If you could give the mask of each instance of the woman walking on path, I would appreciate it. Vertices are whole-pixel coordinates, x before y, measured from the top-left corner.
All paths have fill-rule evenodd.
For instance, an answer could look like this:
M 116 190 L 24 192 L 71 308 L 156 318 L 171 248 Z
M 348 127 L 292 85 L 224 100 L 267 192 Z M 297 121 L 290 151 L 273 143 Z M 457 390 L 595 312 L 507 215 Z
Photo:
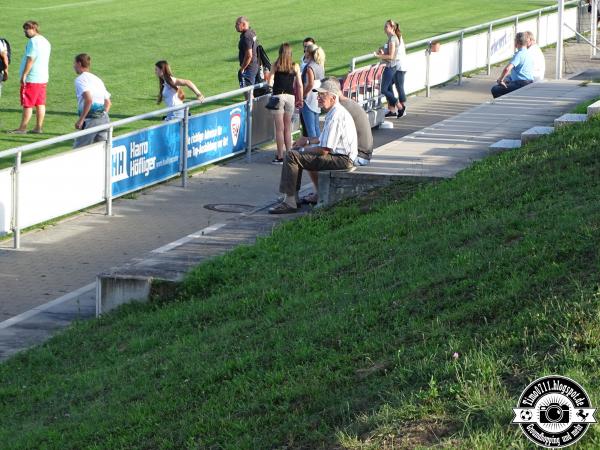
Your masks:
M 398 24 L 390 20 L 390 24 L 394 28 L 394 32 L 399 41 L 399 45 L 396 52 L 396 71 L 394 75 L 394 82 L 398 95 L 397 118 L 406 115 L 406 96 L 404 88 L 404 81 L 407 68 L 406 65 L 406 49 L 402 34 Z
M 272 111 L 275 123 L 275 133 L 277 149 L 276 157 L 271 163 L 278 164 L 283 164 L 284 151 L 290 150 L 292 145 L 291 126 L 292 128 L 292 116 L 295 110 L 295 106 L 294 84 L 302 92 L 302 83 L 299 65 L 293 62 L 292 55 L 292 50 L 289 43 L 283 43 L 279 49 L 279 55 L 272 67 L 272 73 L 274 73 L 273 90 L 272 95 L 279 98 L 278 108 Z
M 183 104 L 185 96 L 181 87 L 186 86 L 195 93 L 197 100 L 203 100 L 204 96 L 192 81 L 174 77 L 170 67 L 166 60 L 162 60 L 155 63 L 155 73 L 159 80 L 159 92 L 157 102 L 159 104 L 164 100 L 166 106 L 171 107 Z M 171 112 L 166 116 L 165 120 L 170 120 L 176 118 L 184 118 L 184 110 L 182 109 L 177 111 Z
M 385 22 L 384 31 L 388 37 L 387 43 L 376 52 L 373 55 L 382 60 L 386 66 L 383 72 L 381 82 L 381 90 L 387 100 L 389 113 L 386 113 L 386 117 L 396 116 L 400 117 L 403 110 L 403 106 L 395 96 L 393 89 L 394 80 L 396 72 L 398 50 L 400 46 L 400 41 L 397 33 L 399 33 L 399 27 L 394 21 L 390 20 Z
M 304 88 L 303 96 L 304 98 L 304 105 L 302 109 L 302 116 L 307 129 L 307 137 L 318 137 L 320 133 L 319 117 L 320 109 L 318 105 L 317 96 L 313 89 L 320 87 L 320 81 L 325 75 L 324 62 L 325 64 L 325 53 L 319 46 L 313 44 L 307 46 L 305 50 L 305 61 L 307 62 L 302 73 L 302 81 Z

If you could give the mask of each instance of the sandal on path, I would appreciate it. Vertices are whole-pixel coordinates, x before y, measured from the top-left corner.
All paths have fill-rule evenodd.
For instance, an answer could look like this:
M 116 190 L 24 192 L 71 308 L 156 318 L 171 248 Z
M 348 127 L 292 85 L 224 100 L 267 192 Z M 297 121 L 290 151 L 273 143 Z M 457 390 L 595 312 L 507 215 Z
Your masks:
M 39 130 L 33 129 L 27 133 L 34 134 L 43 134 L 43 130 Z
M 280 204 L 274 207 L 268 209 L 269 214 L 286 214 L 295 213 L 299 210 L 298 209 L 291 206 L 286 203 L 280 203 Z
M 8 130 L 7 133 L 10 134 L 27 134 L 27 130 L 13 129 L 15 130 Z

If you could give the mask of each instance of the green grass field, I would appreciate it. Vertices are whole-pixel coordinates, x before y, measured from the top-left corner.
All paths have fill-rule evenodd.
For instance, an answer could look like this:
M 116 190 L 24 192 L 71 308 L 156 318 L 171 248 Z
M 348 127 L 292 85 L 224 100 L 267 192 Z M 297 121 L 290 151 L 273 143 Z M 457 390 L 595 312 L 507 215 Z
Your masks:
M 5 85 L 0 103 L 0 150 L 74 131 L 75 113 L 72 61 L 76 53 L 85 52 L 92 54 L 94 71 L 102 78 L 113 96 L 112 120 L 158 109 L 155 102 L 158 87 L 153 72 L 154 61 L 167 58 L 177 76 L 192 79 L 207 96 L 237 88 L 237 34 L 234 29 L 235 18 L 243 14 L 248 15 L 262 42 L 274 60 L 279 45 L 285 41 L 293 43 L 295 54 L 299 58 L 302 39 L 308 35 L 313 36 L 327 53 L 326 71 L 332 75 L 346 72 L 351 57 L 368 53 L 382 44 L 385 39 L 382 29 L 385 19 L 392 18 L 399 21 L 408 42 L 497 18 L 550 5 L 556 2 L 545 0 L 506 0 L 502 2 L 486 2 L 484 9 L 480 0 L 447 0 L 443 2 L 426 3 L 416 0 L 380 1 L 372 5 L 364 1 L 350 0 L 343 2 L 293 1 L 271 0 L 251 3 L 235 0 L 224 3 L 211 1 L 173 0 L 162 2 L 143 0 L 102 0 L 80 1 L 58 0 L 36 0 L 34 7 L 20 0 L 4 0 L 1 7 L 2 23 L 1 35 L 9 39 L 14 50 L 10 81 Z M 5 131 L 18 126 L 21 112 L 18 93 L 18 67 L 26 42 L 21 29 L 22 23 L 30 18 L 41 23 L 41 32 L 52 42 L 51 78 L 48 88 L 48 113 L 42 137 L 6 135 Z
M 596 155 L 600 140 L 600 118 L 565 128 L 522 149 L 486 159 L 449 180 L 430 185 L 400 185 L 278 227 L 271 236 L 197 268 L 187 277 L 178 300 L 128 306 L 99 320 L 80 323 L 40 347 L 17 356 L 0 366 L 0 441 L 2 448 L 27 449 L 137 448 L 152 449 L 411 449 L 415 448 L 516 449 L 533 448 L 510 419 L 520 393 L 530 381 L 549 373 L 572 377 L 584 386 L 596 408 L 600 401 L 600 313 L 598 272 L 600 264 L 600 161 Z M 600 449 L 600 426 L 592 426 L 576 449 Z

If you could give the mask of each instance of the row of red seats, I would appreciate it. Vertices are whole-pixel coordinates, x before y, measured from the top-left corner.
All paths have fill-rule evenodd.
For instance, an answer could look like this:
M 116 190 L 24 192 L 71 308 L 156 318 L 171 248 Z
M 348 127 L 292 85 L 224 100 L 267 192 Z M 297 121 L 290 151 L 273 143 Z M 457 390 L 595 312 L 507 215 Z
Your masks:
M 378 63 L 369 66 L 358 68 L 348 74 L 344 80 L 342 88 L 344 95 L 362 104 L 364 109 L 368 111 L 372 110 L 381 106 L 381 100 L 380 96 L 381 88 L 381 77 L 386 64 Z

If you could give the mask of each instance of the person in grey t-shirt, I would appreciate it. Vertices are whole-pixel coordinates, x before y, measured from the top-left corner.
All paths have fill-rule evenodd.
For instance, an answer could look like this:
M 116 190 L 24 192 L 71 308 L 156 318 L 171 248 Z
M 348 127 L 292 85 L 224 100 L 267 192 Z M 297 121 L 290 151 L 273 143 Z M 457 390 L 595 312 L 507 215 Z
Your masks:
M 364 109 L 355 101 L 344 96 L 340 96 L 340 104 L 349 112 L 353 119 L 357 133 L 357 141 L 358 155 L 354 162 L 355 166 L 369 165 L 373 149 L 373 139 L 371 127 L 368 116 Z

